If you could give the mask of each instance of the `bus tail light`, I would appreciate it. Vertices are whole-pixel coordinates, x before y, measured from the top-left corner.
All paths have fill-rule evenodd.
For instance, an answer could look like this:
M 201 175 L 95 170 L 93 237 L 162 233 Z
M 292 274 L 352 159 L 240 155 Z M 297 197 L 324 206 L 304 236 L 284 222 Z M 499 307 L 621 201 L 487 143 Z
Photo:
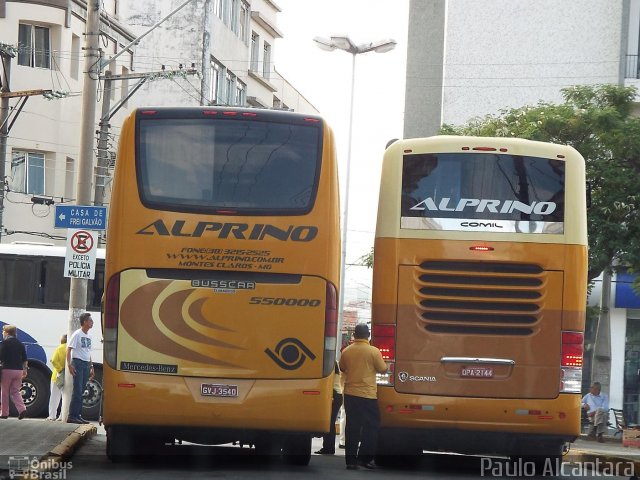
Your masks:
M 324 352 L 323 371 L 323 377 L 329 376 L 334 369 L 336 357 L 337 316 L 337 293 L 335 285 L 327 281 L 326 286 L 325 319 Z
M 388 368 L 387 372 L 381 374 L 377 374 L 377 383 L 380 385 L 388 385 L 390 386 L 394 384 L 395 360 L 395 335 L 396 329 L 395 325 L 374 325 L 372 335 L 372 344 L 380 350 L 383 358 L 387 364 Z
M 104 346 L 103 344 L 105 362 L 112 368 L 116 370 L 116 359 L 119 313 L 120 273 L 110 277 L 105 294 L 104 307 Z
M 560 393 L 581 393 L 582 379 L 583 353 L 583 344 L 584 336 L 583 332 L 563 331 L 562 334 L 561 359 L 561 368 Z

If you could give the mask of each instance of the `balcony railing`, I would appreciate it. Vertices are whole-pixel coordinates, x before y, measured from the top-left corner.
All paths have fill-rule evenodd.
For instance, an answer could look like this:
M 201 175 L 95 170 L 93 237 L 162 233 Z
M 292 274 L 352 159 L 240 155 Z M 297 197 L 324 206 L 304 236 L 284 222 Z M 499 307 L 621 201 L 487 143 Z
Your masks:
M 640 79 L 640 73 L 638 60 L 639 56 L 637 55 L 626 55 L 626 59 L 625 78 Z

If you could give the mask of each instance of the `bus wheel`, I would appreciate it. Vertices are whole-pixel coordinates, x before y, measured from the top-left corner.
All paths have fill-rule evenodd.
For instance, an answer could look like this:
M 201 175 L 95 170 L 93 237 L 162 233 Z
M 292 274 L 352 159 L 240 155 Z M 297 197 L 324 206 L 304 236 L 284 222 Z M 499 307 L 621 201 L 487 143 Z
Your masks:
M 413 443 L 408 438 L 381 430 L 378 437 L 377 450 L 375 457 L 376 464 L 382 467 L 398 467 L 413 468 L 419 463 L 422 453 L 422 448 Z
M 274 462 L 280 459 L 282 452 L 282 446 L 279 436 L 266 433 L 261 433 L 254 439 L 255 452 L 256 456 L 263 462 L 270 463 Z
M 22 380 L 21 390 L 20 392 L 27 410 L 27 417 L 39 417 L 47 410 L 50 391 L 50 382 L 48 377 L 39 369 L 33 367 L 28 370 L 28 376 Z
M 311 458 L 312 440 L 311 436 L 308 434 L 301 434 L 299 435 L 289 435 L 284 439 L 283 450 L 283 460 L 285 464 L 292 465 L 305 466 L 309 464 Z
M 83 395 L 83 404 L 82 417 L 88 420 L 98 420 L 100 412 L 100 407 L 103 393 L 102 380 L 103 373 L 101 367 L 95 366 L 95 377 L 87 383 Z

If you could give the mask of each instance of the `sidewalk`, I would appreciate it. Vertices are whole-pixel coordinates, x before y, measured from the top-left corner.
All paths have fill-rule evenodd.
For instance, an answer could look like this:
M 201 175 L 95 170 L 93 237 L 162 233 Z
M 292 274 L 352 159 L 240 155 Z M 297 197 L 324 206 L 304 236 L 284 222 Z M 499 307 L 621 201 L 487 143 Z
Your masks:
M 585 463 L 594 463 L 598 466 L 600 470 L 609 468 L 609 470 L 617 468 L 622 471 L 621 468 L 625 466 L 632 468 L 636 475 L 640 474 L 640 448 L 630 447 L 624 447 L 622 444 L 621 434 L 615 437 L 605 437 L 606 442 L 602 443 L 587 438 L 586 435 L 581 435 L 571 446 L 569 453 L 564 458 L 564 462 Z
M 69 424 L 61 422 L 53 422 L 42 419 L 24 419 L 11 418 L 0 420 L 0 479 L 11 478 L 20 478 L 17 474 L 27 468 L 40 471 L 54 471 L 64 467 L 64 462 L 68 461 L 75 450 L 85 439 L 95 434 L 97 430 L 93 424 L 83 425 Z

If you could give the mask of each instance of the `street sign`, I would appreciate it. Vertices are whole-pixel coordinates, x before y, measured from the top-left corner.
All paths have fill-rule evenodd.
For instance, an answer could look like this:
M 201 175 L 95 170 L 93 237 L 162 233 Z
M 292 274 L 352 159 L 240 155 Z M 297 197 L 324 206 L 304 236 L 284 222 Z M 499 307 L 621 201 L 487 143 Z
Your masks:
M 70 228 L 77 229 L 106 230 L 107 208 L 103 206 L 58 205 L 55 205 L 55 228 Z
M 85 279 L 93 279 L 95 275 L 96 254 L 98 239 L 98 234 L 89 230 L 83 230 L 69 229 L 67 236 L 67 246 L 65 258 L 65 263 L 64 276 Z

